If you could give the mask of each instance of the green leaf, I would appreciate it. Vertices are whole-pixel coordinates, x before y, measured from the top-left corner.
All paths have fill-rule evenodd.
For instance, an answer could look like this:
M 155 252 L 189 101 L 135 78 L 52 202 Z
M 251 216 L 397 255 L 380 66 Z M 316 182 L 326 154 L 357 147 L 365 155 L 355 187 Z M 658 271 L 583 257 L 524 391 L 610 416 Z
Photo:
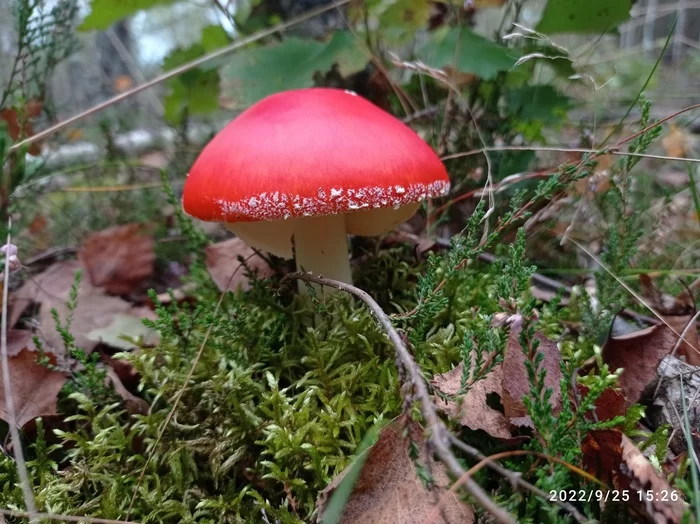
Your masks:
M 383 27 L 399 27 L 403 30 L 415 30 L 426 26 L 431 14 L 431 3 L 424 0 L 399 0 L 387 8 L 380 16 L 380 25 Z
M 203 28 L 201 36 L 200 43 L 204 49 L 204 51 L 208 53 L 225 46 L 229 44 L 231 40 L 225 30 L 220 25 L 211 25 Z
M 204 114 L 212 112 L 219 108 L 219 86 L 220 80 L 218 72 L 214 70 L 204 71 L 195 69 L 170 82 L 170 91 L 164 101 L 165 113 L 164 115 L 167 121 L 174 125 L 180 124 L 186 109 L 188 114 Z
M 541 19 L 536 29 L 541 32 L 548 33 L 560 33 L 564 32 L 579 33 L 597 33 L 610 31 L 630 17 L 631 0 L 548 0 Z
M 428 65 L 436 68 L 455 67 L 460 73 L 470 73 L 487 80 L 492 79 L 500 72 L 509 70 L 513 67 L 519 56 L 519 52 L 490 41 L 466 28 L 451 28 L 445 33 L 436 32 L 434 40 L 427 45 L 419 53 L 419 57 Z
M 79 31 L 100 30 L 105 30 L 118 21 L 142 10 L 146 10 L 158 6 L 172 4 L 176 0 L 91 0 L 91 11 L 78 28 Z
M 276 92 L 312 86 L 314 73 L 327 71 L 336 63 L 342 75 L 346 75 L 362 69 L 368 60 L 356 46 L 353 35 L 345 31 L 337 31 L 328 43 L 289 37 L 283 42 L 242 52 L 233 57 L 222 69 L 222 77 L 228 86 L 226 94 L 235 100 L 238 106 L 244 107 Z
M 571 101 L 569 97 L 559 92 L 552 85 L 531 85 L 507 91 L 505 95 L 505 100 L 508 114 L 523 120 L 536 120 L 550 124 L 561 120 L 569 109 Z

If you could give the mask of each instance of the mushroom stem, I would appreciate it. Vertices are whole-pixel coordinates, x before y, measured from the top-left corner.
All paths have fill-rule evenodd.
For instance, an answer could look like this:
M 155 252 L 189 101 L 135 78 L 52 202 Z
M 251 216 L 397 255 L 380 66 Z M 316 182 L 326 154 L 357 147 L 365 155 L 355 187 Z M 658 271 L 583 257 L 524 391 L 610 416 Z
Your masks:
M 297 268 L 301 271 L 306 271 L 316 275 L 350 284 L 352 280 L 349 258 L 345 218 L 343 214 L 302 218 L 298 220 L 294 233 L 294 242 Z

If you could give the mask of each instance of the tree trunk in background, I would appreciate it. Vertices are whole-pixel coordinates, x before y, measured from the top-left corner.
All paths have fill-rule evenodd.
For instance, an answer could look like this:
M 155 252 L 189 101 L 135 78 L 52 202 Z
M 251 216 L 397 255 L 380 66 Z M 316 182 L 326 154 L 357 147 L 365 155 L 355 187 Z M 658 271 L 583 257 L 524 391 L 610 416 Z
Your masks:
M 128 55 L 132 47 L 132 42 L 127 20 L 123 20 L 116 23 L 106 31 L 98 33 L 97 40 L 97 45 L 99 52 L 99 64 L 101 69 L 104 73 L 103 92 L 105 98 L 114 95 L 117 90 L 120 81 L 126 78 L 131 78 L 132 76 L 129 71 L 129 66 L 124 58 L 120 54 L 114 43 L 115 38 L 119 40 Z

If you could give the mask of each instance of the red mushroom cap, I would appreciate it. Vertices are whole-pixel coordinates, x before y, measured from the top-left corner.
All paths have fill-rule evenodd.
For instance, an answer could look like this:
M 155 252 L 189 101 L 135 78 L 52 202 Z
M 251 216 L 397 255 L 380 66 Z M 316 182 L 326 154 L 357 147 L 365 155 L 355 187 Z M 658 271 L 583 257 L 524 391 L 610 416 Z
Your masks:
M 337 89 L 309 88 L 275 94 L 250 107 L 229 124 L 205 147 L 191 169 L 184 187 L 183 206 L 187 214 L 207 221 L 246 222 L 343 213 L 359 209 L 394 207 L 445 194 L 449 189 L 449 177 L 438 156 L 416 133 L 397 119 L 354 93 Z

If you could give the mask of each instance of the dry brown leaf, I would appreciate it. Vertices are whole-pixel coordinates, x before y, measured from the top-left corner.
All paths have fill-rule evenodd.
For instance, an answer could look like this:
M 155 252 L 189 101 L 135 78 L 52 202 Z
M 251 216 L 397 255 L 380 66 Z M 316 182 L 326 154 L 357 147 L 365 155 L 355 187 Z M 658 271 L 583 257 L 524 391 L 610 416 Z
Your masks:
M 626 408 L 638 402 L 642 396 L 643 391 L 651 384 L 658 380 L 657 369 L 663 357 L 670 353 L 675 344 L 676 336 L 666 325 L 659 324 L 631 334 L 618 337 L 610 337 L 606 342 L 602 351 L 603 361 L 608 364 L 612 371 L 624 368 L 618 383 L 620 389 L 626 400 Z
M 437 408 L 458 420 L 462 425 L 473 430 L 483 430 L 493 437 L 499 439 L 509 441 L 513 440 L 507 419 L 503 413 L 490 407 L 487 403 L 487 396 L 495 394 L 502 398 L 502 384 L 503 374 L 501 366 L 497 366 L 482 379 L 477 381 L 461 399 L 461 402 L 451 400 L 446 401 L 436 397 L 435 401 Z M 457 394 L 460 389 L 464 363 L 460 363 L 456 368 L 449 372 L 435 376 L 432 383 L 435 388 L 445 394 L 452 396 Z
M 671 124 L 670 129 L 668 134 L 662 138 L 661 143 L 668 156 L 679 157 L 686 157 L 691 147 L 691 137 L 675 124 Z
M 220 291 L 224 291 L 228 286 L 228 290 L 233 291 L 238 289 L 247 290 L 249 286 L 249 281 L 244 267 L 240 267 L 239 256 L 246 260 L 246 264 L 251 270 L 256 271 L 260 278 L 266 278 L 272 275 L 272 271 L 268 264 L 251 248 L 239 238 L 233 238 L 206 246 L 206 265 L 210 275 Z
M 672 488 L 628 437 L 617 429 L 591 431 L 582 442 L 583 462 L 587 471 L 620 492 L 624 491 L 629 494 L 629 504 L 649 518 L 652 522 L 667 523 L 680 523 L 685 510 L 685 503 L 681 500 L 673 501 L 670 495 L 673 490 L 680 496 L 680 490 Z M 643 495 L 641 502 L 638 490 L 645 492 L 650 491 L 654 494 L 650 502 Z M 661 492 L 665 492 L 669 495 L 662 501 Z
M 143 399 L 133 394 L 126 388 L 113 368 L 108 368 L 105 380 L 107 386 L 111 385 L 119 397 L 124 400 L 127 411 L 131 414 L 147 414 L 149 409 L 148 403 Z
M 434 491 L 426 490 L 418 476 L 409 453 L 409 440 L 403 436 L 403 427 L 399 422 L 393 422 L 380 431 L 378 441 L 367 451 L 368 455 L 339 522 L 343 524 L 404 524 L 423 523 L 432 513 L 449 483 L 443 464 L 431 460 L 425 449 L 423 431 L 419 425 L 411 422 L 409 428 L 412 439 L 421 449 L 420 461 L 430 467 L 437 487 Z M 474 522 L 474 513 L 472 508 L 462 502 L 456 494 L 449 494 L 441 504 L 441 518 L 436 519 L 434 523 L 467 524 Z M 321 493 L 318 502 L 319 515 L 323 515 L 330 497 L 350 469 L 346 468 Z
M 530 390 L 525 363 L 526 359 L 520 344 L 519 339 L 522 328 L 518 326 L 511 328 L 504 356 L 502 385 L 503 389 L 503 401 L 505 416 L 516 425 L 528 425 L 529 418 L 522 398 L 529 394 Z M 542 365 L 546 369 L 545 386 L 554 390 L 549 400 L 556 414 L 561 409 L 561 371 L 560 367 L 561 355 L 556 342 L 549 339 L 539 332 L 535 332 L 535 337 L 539 342 L 538 353 L 544 353 L 544 359 Z
M 135 319 L 148 318 L 153 320 L 157 317 L 150 309 L 143 307 L 136 307 L 120 298 L 106 295 L 88 295 L 78 298 L 77 307 L 74 311 L 70 331 L 75 338 L 75 344 L 89 355 L 101 341 L 97 337 L 91 336 L 95 332 L 107 328 L 124 317 L 131 317 Z M 42 335 L 49 348 L 58 355 L 64 354 L 65 349 L 62 339 L 56 330 L 54 321 L 51 314 L 51 308 L 56 309 L 62 322 L 66 319 L 69 313 L 65 298 L 58 300 L 46 301 L 42 303 L 39 319 Z M 131 333 L 122 333 L 128 335 Z
M 86 269 L 92 285 L 103 287 L 108 293 L 117 294 L 128 294 L 145 279 L 153 274 L 155 258 L 154 243 L 153 237 L 145 233 L 142 224 L 129 224 L 109 228 L 91 235 L 85 240 L 78 254 L 79 260 Z
M 692 327 L 685 333 L 676 353 L 677 356 L 684 357 L 687 363 L 694 366 L 700 366 L 700 339 L 698 335 L 697 327 Z M 662 317 L 675 332 L 681 335 L 690 321 L 694 319 L 694 314 L 690 315 L 676 316 L 666 316 Z M 679 340 L 678 336 L 674 335 L 674 344 Z
M 585 416 L 590 420 L 596 420 L 601 422 L 611 420 L 618 416 L 624 416 L 626 412 L 624 395 L 612 388 L 606 388 L 595 402 L 595 418 L 591 412 Z M 583 399 L 588 394 L 589 390 L 587 387 L 581 384 L 576 384 L 580 398 Z
M 25 114 L 20 117 L 15 109 L 10 107 L 0 110 L 0 119 L 6 122 L 9 135 L 11 139 L 16 141 L 22 139 L 30 137 L 34 134 L 31 118 L 39 116 L 43 110 L 43 103 L 39 100 L 31 100 L 27 105 Z M 41 149 L 38 141 L 29 145 L 28 153 L 35 156 L 41 154 Z M 22 125 L 19 124 L 21 119 Z
M 21 288 L 11 294 L 10 299 L 11 310 L 9 315 L 8 326 L 14 326 L 28 306 L 34 303 L 41 304 L 45 302 L 51 302 L 67 299 L 67 294 L 74 283 L 76 272 L 83 269 L 78 261 L 72 260 L 70 261 L 62 261 L 52 265 L 43 272 L 28 279 Z M 83 279 L 79 289 L 79 296 L 101 293 L 90 283 L 89 279 Z
M 47 367 L 36 362 L 37 353 L 26 347 L 17 351 L 16 347 L 10 352 L 15 356 L 10 356 L 8 360 L 8 366 L 11 377 L 11 391 L 18 425 L 21 427 L 38 417 L 56 415 L 56 406 L 58 394 L 67 380 L 66 376 L 62 373 L 48 369 Z M 0 419 L 9 422 L 4 387 L 0 387 Z

